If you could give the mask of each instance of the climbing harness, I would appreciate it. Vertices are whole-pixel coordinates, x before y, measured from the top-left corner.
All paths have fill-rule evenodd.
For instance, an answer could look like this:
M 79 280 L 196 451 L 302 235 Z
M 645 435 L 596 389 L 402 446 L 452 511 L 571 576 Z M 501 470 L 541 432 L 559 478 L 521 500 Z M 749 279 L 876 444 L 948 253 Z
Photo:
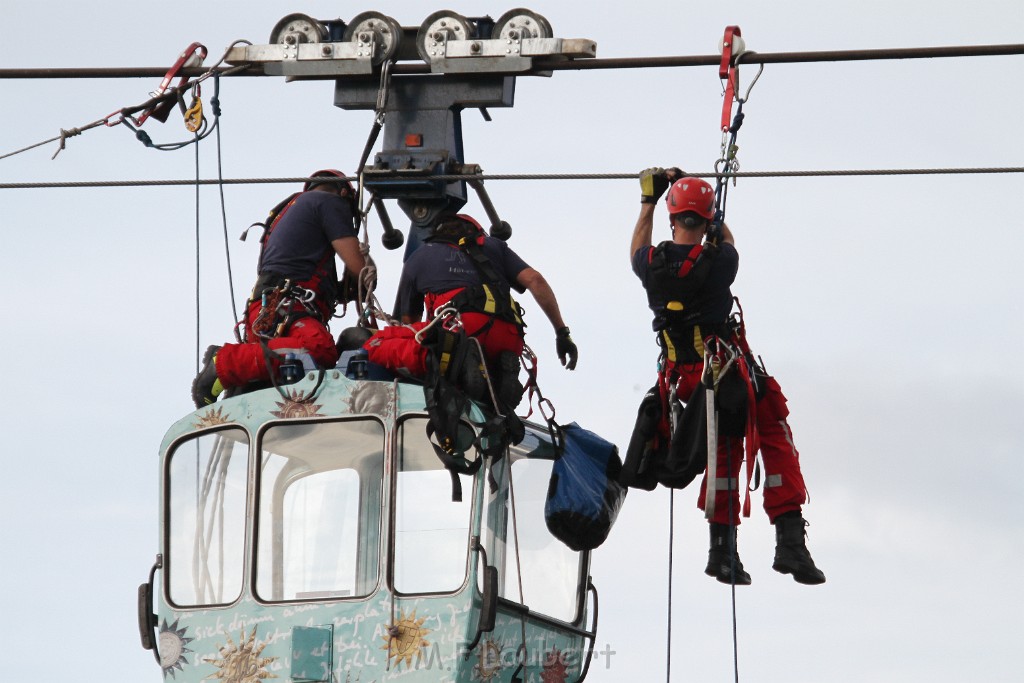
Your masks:
M 480 278 L 482 284 L 464 288 L 446 301 L 461 312 L 474 312 L 486 314 L 492 318 L 477 334 L 489 328 L 495 319 L 513 324 L 522 336 L 525 326 L 522 309 L 512 297 L 511 288 L 501 277 L 498 270 L 484 251 L 484 232 L 478 222 L 464 214 L 459 214 L 455 220 L 443 222 L 425 241 L 448 244 L 462 251 L 472 263 Z M 430 309 L 438 297 L 428 295 L 426 303 Z

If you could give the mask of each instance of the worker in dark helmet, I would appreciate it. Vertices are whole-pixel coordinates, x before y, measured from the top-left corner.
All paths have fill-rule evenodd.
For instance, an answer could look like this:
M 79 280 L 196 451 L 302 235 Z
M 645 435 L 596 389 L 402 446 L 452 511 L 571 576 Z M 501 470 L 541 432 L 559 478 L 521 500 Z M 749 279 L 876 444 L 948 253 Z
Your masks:
M 340 257 L 348 278 L 363 277 L 368 283 L 374 277 L 361 250 L 358 238 L 354 189 L 341 171 L 326 169 L 313 173 L 301 192 L 295 193 L 275 207 L 265 224 L 257 270 L 258 278 L 247 305 L 242 342 L 208 347 L 203 360 L 203 366 L 192 385 L 192 395 L 197 408 L 213 403 L 223 391 L 266 385 L 289 354 L 302 363 L 304 370 L 334 367 L 339 353 L 327 326 L 337 303 L 339 285 L 335 257 Z
M 715 223 L 715 190 L 700 178 L 689 177 L 677 168 L 652 168 L 641 172 L 641 207 L 630 245 L 631 267 L 645 287 L 661 349 L 660 370 L 666 386 L 676 386 L 676 394 L 683 403 L 691 399 L 704 373 L 705 344 L 731 344 L 743 358 L 754 362 L 742 328 L 730 315 L 734 300 L 730 289 L 738 270 L 738 257 L 732 232 L 724 223 Z M 805 545 L 805 522 L 802 513 L 806 490 L 793 437 L 786 418 L 789 412 L 778 382 L 759 367 L 760 377 L 753 410 L 746 412 L 753 418 L 755 431 L 745 434 L 759 444 L 765 471 L 764 508 L 776 531 L 777 545 L 773 568 L 805 584 L 823 584 L 826 576 L 816 567 Z M 738 481 L 744 454 L 741 438 L 718 438 L 716 490 L 710 522 L 710 549 L 706 573 L 725 583 L 747 586 L 751 581 L 736 552 L 736 528 L 740 520 Z M 652 245 L 653 218 L 658 200 L 666 192 L 672 240 Z M 700 508 L 706 510 L 707 471 L 697 500 Z M 748 447 L 748 458 L 756 454 Z
M 480 341 L 491 375 L 497 378 L 498 397 L 505 407 L 514 408 L 519 402 L 524 388 L 517 378 L 524 345 L 524 326 L 519 305 L 512 299 L 511 290 L 522 293 L 528 290 L 546 315 L 556 333 L 556 351 L 563 366 L 570 370 L 575 369 L 578 357 L 577 348 L 563 319 L 554 293 L 541 273 L 527 265 L 505 242 L 486 235 L 477 221 L 466 214 L 445 214 L 437 219 L 433 232 L 409 257 L 404 266 L 399 285 L 398 306 L 401 321 L 409 327 L 394 326 L 377 333 L 366 345 L 370 361 L 411 377 L 424 376 L 426 351 L 413 337 L 414 330 L 422 329 L 440 310 L 451 309 L 458 311 L 465 334 Z M 428 322 L 421 322 L 425 313 Z

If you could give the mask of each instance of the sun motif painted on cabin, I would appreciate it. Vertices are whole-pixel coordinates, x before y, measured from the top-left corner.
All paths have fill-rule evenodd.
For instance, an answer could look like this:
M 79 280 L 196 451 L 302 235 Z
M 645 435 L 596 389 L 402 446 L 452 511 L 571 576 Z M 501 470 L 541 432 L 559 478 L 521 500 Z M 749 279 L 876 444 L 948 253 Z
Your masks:
M 219 679 L 225 683 L 257 683 L 263 679 L 278 677 L 266 669 L 267 665 L 275 661 L 278 657 L 259 657 L 268 642 L 257 645 L 255 641 L 256 627 L 254 626 L 247 639 L 243 628 L 241 633 L 238 647 L 228 635 L 226 645 L 219 648 L 221 659 L 206 658 L 202 661 L 217 667 L 219 671 L 208 676 L 203 679 Z
M 312 403 L 305 400 L 305 392 L 289 389 L 285 389 L 286 400 L 282 402 L 275 402 L 280 410 L 276 411 L 270 411 L 273 416 L 284 418 L 323 417 L 319 412 L 322 405 Z
M 568 672 L 566 664 L 566 657 L 564 653 L 553 647 L 545 656 L 541 678 L 542 683 L 565 683 L 568 676 Z
M 390 417 L 392 404 L 392 392 L 389 385 L 378 383 L 365 383 L 354 386 L 346 402 L 349 411 L 354 414 L 375 414 L 386 418 Z
M 502 649 L 501 645 L 492 639 L 488 639 L 483 642 L 481 646 L 477 663 L 473 668 L 474 677 L 486 682 L 496 678 L 502 668 L 501 659 L 501 653 Z
M 194 423 L 194 427 L 198 429 L 225 424 L 229 422 L 228 416 L 223 413 L 223 407 L 221 406 L 216 408 L 212 407 L 200 416 L 198 420 Z
M 387 650 L 389 665 L 393 658 L 398 666 L 404 661 L 407 667 L 412 667 L 413 659 L 421 656 L 421 649 L 431 645 L 424 637 L 433 630 L 422 627 L 427 617 L 416 618 L 416 611 L 414 610 L 407 616 L 403 610 L 398 621 L 393 625 L 386 628 L 386 633 L 383 637 L 385 644 L 380 649 Z
M 185 646 L 195 639 L 186 636 L 187 627 L 178 628 L 178 620 L 169 626 L 163 619 L 158 636 L 158 650 L 160 657 L 160 663 L 165 679 L 168 673 L 175 678 L 175 669 L 182 672 L 183 666 L 189 664 L 184 654 L 193 652 Z

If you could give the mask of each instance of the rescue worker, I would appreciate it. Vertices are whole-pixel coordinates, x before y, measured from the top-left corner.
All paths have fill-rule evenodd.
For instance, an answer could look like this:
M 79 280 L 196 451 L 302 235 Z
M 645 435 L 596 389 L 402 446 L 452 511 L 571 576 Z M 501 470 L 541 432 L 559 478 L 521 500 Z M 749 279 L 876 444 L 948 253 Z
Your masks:
M 285 356 L 290 353 L 303 362 L 304 370 L 335 367 L 339 354 L 328 326 L 337 302 L 338 281 L 335 254 L 342 260 L 347 277 L 370 280 L 373 276 L 360 249 L 356 221 L 355 192 L 341 171 L 327 169 L 313 173 L 301 192 L 294 195 L 266 225 L 258 267 L 258 278 L 247 305 L 243 342 L 208 347 L 203 359 L 203 366 L 192 385 L 192 396 L 197 408 L 213 403 L 223 391 L 269 381 Z
M 701 381 L 706 341 L 713 336 L 728 343 L 731 338 L 750 359 L 743 330 L 728 324 L 733 298 L 730 288 L 738 270 L 738 255 L 731 230 L 722 223 L 720 239 L 705 239 L 715 214 L 715 190 L 704 180 L 687 176 L 678 169 L 651 168 L 641 172 L 641 207 L 630 245 L 631 267 L 645 287 L 662 351 L 661 365 L 670 385 L 678 381 L 677 397 L 685 403 Z M 775 378 L 765 377 L 765 392 L 757 399 L 754 411 L 765 473 L 764 508 L 775 529 L 777 542 L 773 568 L 804 584 L 821 584 L 826 576 L 816 567 L 805 543 L 805 523 L 802 512 L 806 491 L 792 434 L 786 418 L 789 413 L 784 396 Z M 718 483 L 710 522 L 710 549 L 706 573 L 724 583 L 748 586 L 751 581 L 736 552 L 736 528 L 740 521 L 738 482 L 743 457 L 742 438 L 719 436 L 717 458 Z M 672 239 L 656 247 L 652 245 L 653 219 L 657 202 L 666 191 Z M 704 510 L 708 476 L 705 470 L 697 505 Z M 658 271 L 651 263 L 664 263 L 667 267 Z
M 524 327 L 519 306 L 511 299 L 511 289 L 521 293 L 528 290 L 548 318 L 556 333 L 556 353 L 567 370 L 575 370 L 578 350 L 562 317 L 554 292 L 542 274 L 531 267 L 504 242 L 486 235 L 477 221 L 466 214 L 446 214 L 438 218 L 432 235 L 409 256 L 403 268 L 398 291 L 398 313 L 403 326 L 393 326 L 380 331 L 366 343 L 370 361 L 411 377 L 422 378 L 426 371 L 426 349 L 414 340 L 415 331 L 424 328 L 438 311 L 450 306 L 458 310 L 465 334 L 479 340 L 492 375 L 496 378 L 498 399 L 506 408 L 514 408 L 522 398 L 523 386 L 518 380 L 520 357 L 524 348 Z M 469 394 L 481 399 L 479 386 L 475 392 L 471 386 Z M 465 378 L 470 385 L 478 381 L 472 374 Z M 425 311 L 428 322 L 421 321 Z

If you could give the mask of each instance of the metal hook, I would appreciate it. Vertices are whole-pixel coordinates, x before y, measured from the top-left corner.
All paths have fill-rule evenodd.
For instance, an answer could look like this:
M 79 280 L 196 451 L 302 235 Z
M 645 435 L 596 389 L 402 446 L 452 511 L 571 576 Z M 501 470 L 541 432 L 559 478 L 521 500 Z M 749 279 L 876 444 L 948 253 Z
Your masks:
M 384 61 L 382 65 L 380 82 L 376 106 L 376 114 L 378 122 L 383 124 L 384 120 L 384 113 L 388 103 L 390 86 L 391 70 L 393 61 L 389 59 Z
M 742 103 L 747 101 L 754 86 L 764 70 L 764 63 L 762 62 L 759 66 L 759 70 L 749 85 L 743 98 L 741 99 L 737 98 L 738 102 Z M 741 58 L 747 55 L 756 54 L 756 51 L 745 50 L 734 57 L 734 64 L 738 67 Z M 738 68 L 737 70 L 737 75 L 736 86 L 739 87 L 739 81 Z

